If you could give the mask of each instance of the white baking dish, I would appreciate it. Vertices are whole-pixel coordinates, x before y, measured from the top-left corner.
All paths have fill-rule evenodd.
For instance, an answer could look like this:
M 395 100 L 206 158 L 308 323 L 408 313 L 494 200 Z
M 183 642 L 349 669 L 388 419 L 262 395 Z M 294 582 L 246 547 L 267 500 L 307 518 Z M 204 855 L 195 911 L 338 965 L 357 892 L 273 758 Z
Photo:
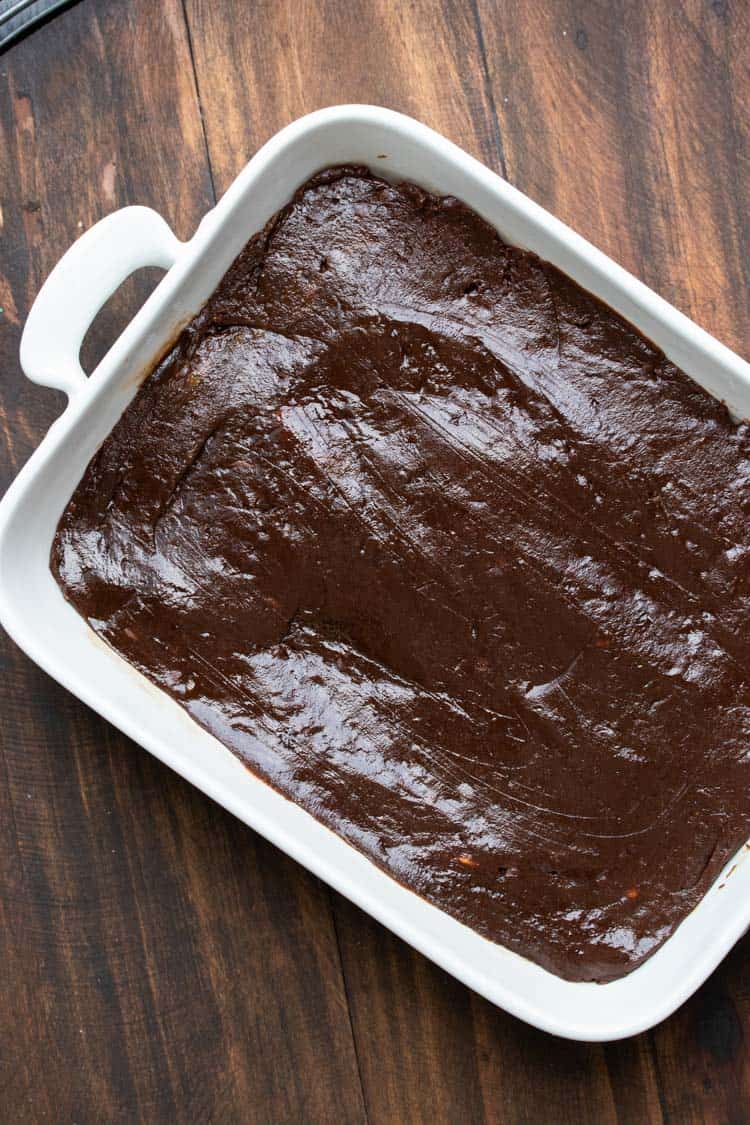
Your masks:
M 200 308 L 242 246 L 312 173 L 324 166 L 344 162 L 364 163 L 390 178 L 406 178 L 436 192 L 458 196 L 493 224 L 505 239 L 537 252 L 629 319 L 683 369 L 741 416 L 750 415 L 750 367 L 576 234 L 451 143 L 407 117 L 374 107 L 344 106 L 313 113 L 283 130 L 252 159 L 188 243 L 180 243 L 154 211 L 132 206 L 107 217 L 79 239 L 50 275 L 29 315 L 21 346 L 21 364 L 31 380 L 67 391 L 70 402 L 0 503 L 0 619 L 15 641 L 48 673 L 139 743 L 437 963 L 490 1000 L 539 1028 L 578 1040 L 607 1040 L 631 1035 L 662 1020 L 700 985 L 750 923 L 750 864 L 738 863 L 731 875 L 723 873 L 699 905 L 655 955 L 629 976 L 607 985 L 569 983 L 480 936 L 399 885 L 320 823 L 249 773 L 231 753 L 101 641 L 64 600 L 49 570 L 48 557 L 56 524 L 85 467 L 135 393 L 141 379 L 189 317 Z M 98 308 L 130 272 L 143 265 L 159 265 L 168 270 L 160 284 L 88 380 L 77 362 L 81 341 Z

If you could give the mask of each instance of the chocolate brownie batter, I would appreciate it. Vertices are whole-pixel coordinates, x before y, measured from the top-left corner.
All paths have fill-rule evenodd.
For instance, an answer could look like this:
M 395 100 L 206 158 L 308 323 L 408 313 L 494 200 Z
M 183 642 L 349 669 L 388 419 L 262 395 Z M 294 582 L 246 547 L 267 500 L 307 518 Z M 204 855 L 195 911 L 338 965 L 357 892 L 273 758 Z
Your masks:
M 146 383 L 91 463 L 60 522 L 51 564 L 65 595 L 97 632 L 260 775 L 407 886 L 469 926 L 567 978 L 603 981 L 623 975 L 647 958 L 678 925 L 750 832 L 750 438 L 747 431 L 628 324 L 544 261 L 510 245 L 462 203 L 347 167 L 320 173 L 246 246 L 208 303 Z

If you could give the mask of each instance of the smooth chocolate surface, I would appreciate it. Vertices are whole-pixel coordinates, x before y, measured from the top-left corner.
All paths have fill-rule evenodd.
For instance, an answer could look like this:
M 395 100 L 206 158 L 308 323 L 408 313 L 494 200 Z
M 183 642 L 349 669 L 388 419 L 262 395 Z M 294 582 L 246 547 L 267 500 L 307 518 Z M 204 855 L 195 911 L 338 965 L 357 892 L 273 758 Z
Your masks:
M 658 947 L 698 901 L 728 857 L 750 835 L 750 443 L 748 432 L 629 325 L 549 265 L 507 244 L 466 206 L 407 185 L 391 186 L 360 169 L 332 169 L 315 177 L 241 254 L 208 303 L 144 386 L 91 463 L 60 523 L 51 562 L 65 595 L 105 639 L 269 782 L 410 888 L 482 933 L 568 978 L 606 980 L 627 973 Z

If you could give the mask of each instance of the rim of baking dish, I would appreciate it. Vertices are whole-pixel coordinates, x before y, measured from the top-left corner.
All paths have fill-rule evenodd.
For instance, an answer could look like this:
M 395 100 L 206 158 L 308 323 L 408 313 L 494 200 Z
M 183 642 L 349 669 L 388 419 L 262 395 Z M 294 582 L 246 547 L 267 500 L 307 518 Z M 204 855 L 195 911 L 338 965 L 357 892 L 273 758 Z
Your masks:
M 750 366 L 586 241 L 478 161 L 429 128 L 401 114 L 374 106 L 344 105 L 316 111 L 282 129 L 256 153 L 178 253 L 174 264 L 53 425 L 0 502 L 0 622 L 26 654 L 60 683 L 145 748 L 469 987 L 528 1023 L 559 1036 L 586 1041 L 615 1040 L 644 1031 L 669 1015 L 700 986 L 750 924 L 750 864 L 743 863 L 747 845 L 731 860 L 701 901 L 653 956 L 625 977 L 605 984 L 565 981 L 534 963 L 486 939 L 400 885 L 340 837 L 249 772 L 223 744 L 194 723 L 178 704 L 150 683 L 84 625 L 99 648 L 99 659 L 125 666 L 145 698 L 155 694 L 174 720 L 182 716 L 176 740 L 161 737 L 145 724 L 129 698 L 107 698 L 83 672 L 51 650 L 34 634 L 4 583 L 5 566 L 19 519 L 42 472 L 64 449 L 89 409 L 117 382 L 122 383 L 136 343 L 147 336 L 225 224 L 230 224 L 261 174 L 297 145 L 309 146 L 321 131 L 337 129 L 385 131 L 455 167 L 479 188 L 496 196 L 541 233 L 552 249 L 577 259 L 586 276 L 613 285 L 639 316 L 677 334 L 695 355 L 719 365 L 745 388 L 750 388 Z M 199 733 L 254 783 L 258 804 L 252 808 L 230 777 L 230 769 L 212 769 L 218 758 L 197 767 L 183 756 L 179 743 Z M 711 925 L 705 903 L 722 889 L 727 883 L 718 925 Z M 277 818 L 284 805 L 287 825 Z

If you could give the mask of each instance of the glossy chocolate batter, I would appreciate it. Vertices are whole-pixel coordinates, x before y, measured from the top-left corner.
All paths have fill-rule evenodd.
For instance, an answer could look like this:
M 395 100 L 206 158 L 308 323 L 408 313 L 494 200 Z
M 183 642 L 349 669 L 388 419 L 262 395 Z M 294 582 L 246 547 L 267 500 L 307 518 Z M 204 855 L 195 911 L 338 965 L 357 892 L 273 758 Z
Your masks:
M 348 167 L 317 175 L 240 255 L 208 303 L 153 374 L 89 466 L 59 525 L 51 565 L 66 596 L 95 630 L 263 778 L 350 842 L 395 878 L 468 925 L 567 978 L 605 980 L 626 974 L 658 947 L 698 901 L 734 849 L 750 834 L 750 435 L 626 322 L 537 257 L 510 246 L 464 205 Z

